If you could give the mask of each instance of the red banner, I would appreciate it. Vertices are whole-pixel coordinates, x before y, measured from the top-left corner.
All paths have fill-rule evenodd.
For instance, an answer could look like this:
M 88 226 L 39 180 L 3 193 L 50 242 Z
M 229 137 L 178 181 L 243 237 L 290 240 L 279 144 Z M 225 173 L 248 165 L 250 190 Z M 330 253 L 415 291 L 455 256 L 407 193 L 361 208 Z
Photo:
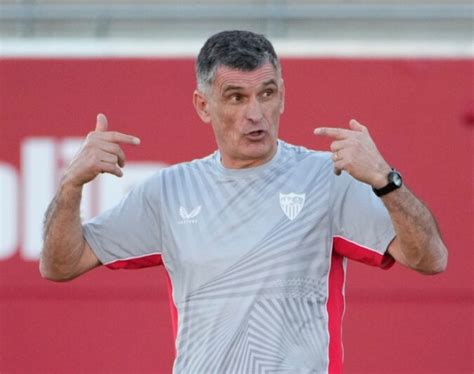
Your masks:
M 87 218 L 115 204 L 132 185 L 160 167 L 206 155 L 216 149 L 211 127 L 200 122 L 191 103 L 194 81 L 193 61 L 186 59 L 65 59 L 2 59 L 0 65 L 0 372 L 31 373 L 45 372 L 78 373 L 170 373 L 174 351 L 163 269 L 158 268 L 136 271 L 114 271 L 98 269 L 70 283 L 57 284 L 41 279 L 37 269 L 41 241 L 43 216 L 63 170 L 88 132 L 94 130 L 96 113 L 106 113 L 111 129 L 138 136 L 143 141 L 139 147 L 124 147 L 128 162 L 123 180 L 103 175 L 85 189 L 82 216 Z M 423 373 L 441 372 L 458 373 L 472 371 L 472 327 L 467 326 L 472 309 L 472 127 L 473 123 L 472 60 L 285 59 L 283 65 L 286 93 L 286 109 L 281 122 L 281 139 L 315 149 L 327 149 L 328 144 L 311 134 L 316 125 L 347 126 L 350 119 L 355 118 L 367 126 L 386 159 L 403 173 L 405 181 L 428 205 L 435 214 L 450 252 L 448 271 L 436 277 L 423 277 L 400 266 L 386 272 L 350 263 L 347 290 L 348 307 L 344 327 L 346 372 Z

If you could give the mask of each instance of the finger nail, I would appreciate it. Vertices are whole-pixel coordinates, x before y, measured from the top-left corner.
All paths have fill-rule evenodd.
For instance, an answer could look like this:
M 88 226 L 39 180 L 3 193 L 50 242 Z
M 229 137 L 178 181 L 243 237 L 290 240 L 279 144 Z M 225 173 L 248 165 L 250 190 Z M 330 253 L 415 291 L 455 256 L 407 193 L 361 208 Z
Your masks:
M 314 129 L 313 133 L 317 135 L 321 134 L 321 129 L 319 128 L 315 128 L 317 129 Z
M 139 138 L 135 137 L 134 137 L 132 141 L 134 143 L 132 144 L 138 145 L 142 142 L 141 141 Z

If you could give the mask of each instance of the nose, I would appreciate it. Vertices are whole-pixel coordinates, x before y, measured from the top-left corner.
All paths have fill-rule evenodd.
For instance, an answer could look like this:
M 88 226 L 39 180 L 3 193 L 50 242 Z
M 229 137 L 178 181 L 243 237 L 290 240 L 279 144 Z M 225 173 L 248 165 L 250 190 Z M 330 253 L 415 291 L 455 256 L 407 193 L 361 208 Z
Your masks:
M 253 122 L 258 123 L 263 117 L 263 113 L 261 104 L 257 98 L 251 98 L 248 103 L 247 108 L 246 115 L 247 119 Z

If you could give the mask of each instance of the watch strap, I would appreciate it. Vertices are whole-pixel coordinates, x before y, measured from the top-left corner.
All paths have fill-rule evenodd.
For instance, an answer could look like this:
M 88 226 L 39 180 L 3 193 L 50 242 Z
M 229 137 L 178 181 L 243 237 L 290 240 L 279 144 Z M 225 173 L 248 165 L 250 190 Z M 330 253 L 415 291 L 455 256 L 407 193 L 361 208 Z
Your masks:
M 401 187 L 402 185 L 402 179 L 400 173 L 393 168 L 392 168 L 391 172 L 387 175 L 388 183 L 387 185 L 383 187 L 378 189 L 374 188 L 372 188 L 373 192 L 379 197 L 383 196 Z M 398 183 L 394 182 L 398 180 Z

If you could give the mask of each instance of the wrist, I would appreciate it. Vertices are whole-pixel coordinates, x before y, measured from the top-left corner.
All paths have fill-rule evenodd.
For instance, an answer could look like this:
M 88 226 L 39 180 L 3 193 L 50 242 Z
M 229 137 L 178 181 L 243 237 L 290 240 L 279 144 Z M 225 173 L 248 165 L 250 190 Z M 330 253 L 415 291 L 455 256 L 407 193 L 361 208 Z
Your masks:
M 381 166 L 375 176 L 372 183 L 371 182 L 371 187 L 375 189 L 379 189 L 384 187 L 387 185 L 388 181 L 387 176 L 388 178 L 389 173 L 393 170 L 388 164 L 384 164 L 386 165 Z
M 70 194 L 77 194 L 81 195 L 82 193 L 83 185 L 81 184 L 74 183 L 74 181 L 68 179 L 64 176 L 61 181 L 59 187 L 59 191 L 63 193 Z

